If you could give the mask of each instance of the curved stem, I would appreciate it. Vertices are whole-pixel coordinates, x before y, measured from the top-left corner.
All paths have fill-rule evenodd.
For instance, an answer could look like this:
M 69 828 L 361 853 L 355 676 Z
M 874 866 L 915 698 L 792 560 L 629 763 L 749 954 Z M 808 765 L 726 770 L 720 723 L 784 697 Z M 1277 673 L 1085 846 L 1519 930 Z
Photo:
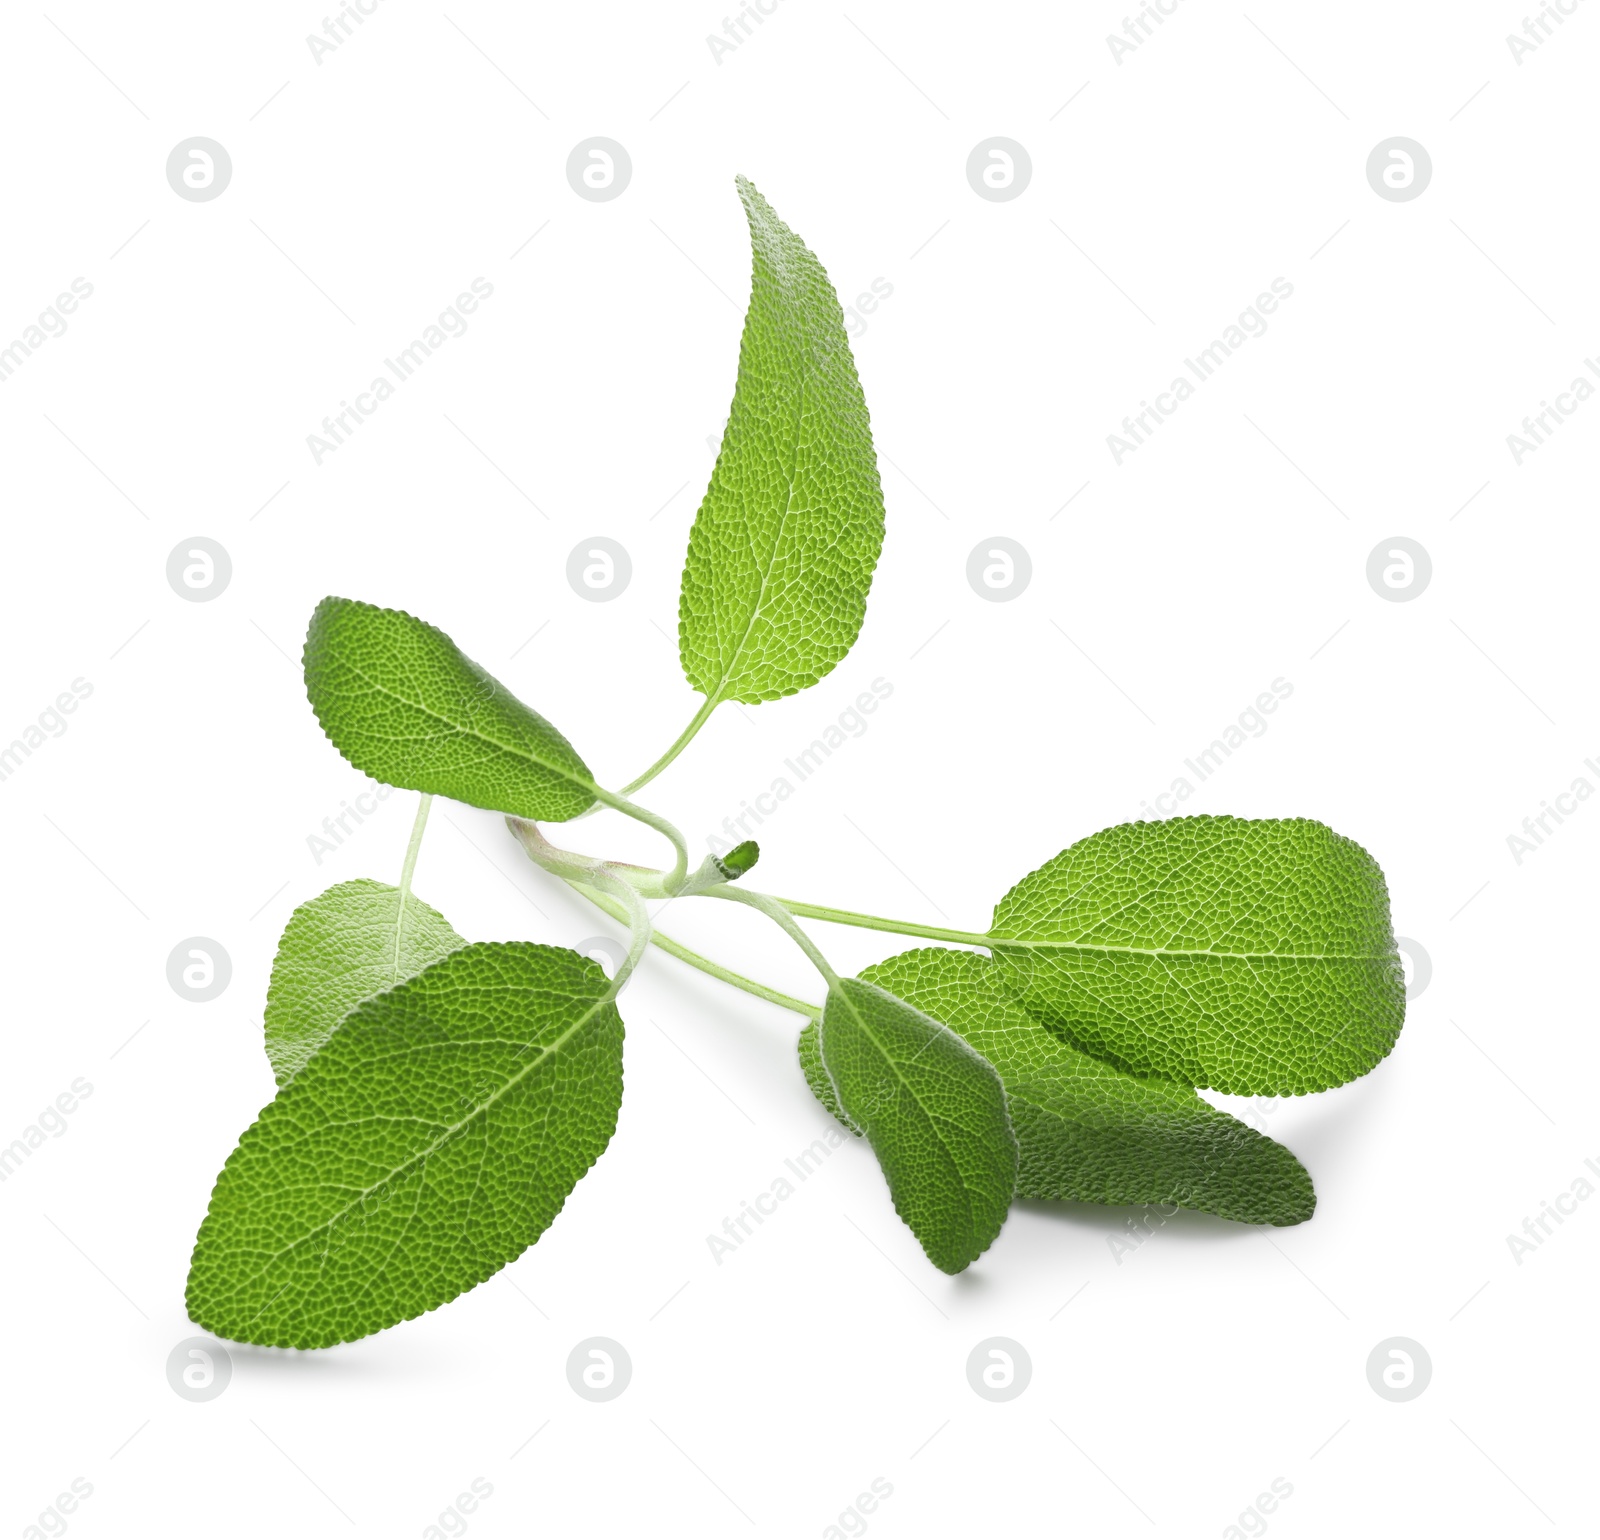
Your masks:
M 507 825 L 533 861 L 543 869 L 565 880 L 588 882 L 594 873 L 602 869 L 627 883 L 642 896 L 667 897 L 663 882 L 663 874 L 652 869 L 561 850 L 547 840 L 537 824 L 507 814 Z
M 650 942 L 668 954 L 705 973 L 747 993 L 801 1015 L 815 1019 L 821 1013 L 821 1006 L 794 997 L 720 965 L 659 930 L 652 930 Z M 623 905 L 572 879 L 566 879 L 571 888 L 614 919 L 626 922 L 627 913 Z
M 672 842 L 675 852 L 675 865 L 662 877 L 667 896 L 674 894 L 687 878 L 688 852 L 684 836 L 669 820 L 630 801 L 622 795 L 597 788 L 598 799 L 606 805 L 657 830 Z
M 400 978 L 400 957 L 405 911 L 411 896 L 412 880 L 433 798 L 431 793 L 422 793 L 404 859 L 399 889 L 399 899 L 396 918 L 393 969 L 396 979 Z
M 841 924 L 965 945 L 991 946 L 991 938 L 984 934 L 954 929 L 893 920 L 862 913 L 784 899 L 776 899 L 790 914 Z
M 719 703 L 715 697 L 708 697 L 686 728 L 660 758 L 644 772 L 621 790 L 623 795 L 631 794 L 652 780 L 671 764 L 694 738 Z
M 796 943 L 822 975 L 830 989 L 840 984 L 840 978 L 820 951 L 804 933 L 781 902 L 765 894 L 731 886 L 722 886 L 708 890 L 706 896 L 739 902 L 763 912 L 783 929 Z
M 620 900 L 630 926 L 630 944 L 628 953 L 612 980 L 607 1000 L 614 1000 L 627 982 L 647 947 L 652 935 L 652 922 L 642 898 L 629 883 L 601 867 L 590 873 L 590 881 Z

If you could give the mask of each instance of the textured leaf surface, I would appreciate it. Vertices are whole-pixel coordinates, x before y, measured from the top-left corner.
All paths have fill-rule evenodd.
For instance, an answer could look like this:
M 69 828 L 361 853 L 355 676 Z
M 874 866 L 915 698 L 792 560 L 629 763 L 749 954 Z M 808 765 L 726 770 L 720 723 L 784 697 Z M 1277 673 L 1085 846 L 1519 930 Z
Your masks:
M 821 264 L 747 180 L 738 181 L 754 249 L 752 291 L 741 346 L 737 385 L 716 466 L 691 534 L 680 598 L 680 654 L 688 681 L 710 699 L 755 702 L 786 696 L 819 681 L 847 654 L 861 628 L 870 581 L 882 546 L 885 513 L 867 411 L 845 333 L 840 304 Z
M 355 1010 L 243 1136 L 219 1177 L 193 1255 L 186 1302 L 193 1321 L 225 1339 L 308 1349 L 353 1340 L 431 1310 L 485 1280 L 536 1241 L 612 1136 L 621 1099 L 622 1025 L 599 965 L 569 950 L 523 943 L 469 945 Z
M 1404 987 L 1383 874 L 1365 850 L 1315 821 L 1195 817 L 1117 826 L 1082 840 L 1022 880 L 996 906 L 990 944 L 1010 988 L 1033 1014 L 1075 1045 L 1126 1070 L 1237 1094 L 1300 1094 L 1342 1084 L 1367 1072 L 1392 1049 L 1404 1019 Z
M 996 964 L 973 953 L 927 947 L 905 953 L 864 970 L 862 977 L 949 1026 L 992 1064 L 1002 1080 L 1019 1149 L 1018 1192 L 1022 1197 L 1113 1204 L 1174 1204 L 1245 1222 L 1288 1226 L 1310 1218 L 1316 1203 L 1310 1176 L 1289 1150 L 1204 1101 L 1188 1087 L 1133 1077 L 1066 1044 L 1026 1014 L 995 978 Z
M 960 1272 L 993 1243 L 1003 1223 L 1016 1186 L 1017 1150 L 1000 1081 L 992 1067 L 948 1027 L 873 984 L 847 978 L 829 989 L 819 1029 L 822 1059 L 845 1113 L 870 1141 L 884 1171 L 896 1209 L 937 1267 L 948 1273 Z
M 802 1072 L 812 1093 L 825 1109 L 849 1131 L 860 1138 L 862 1131 L 846 1115 L 840 1105 L 831 1079 L 822 1062 L 818 1021 L 812 1020 L 806 1023 L 798 1038 L 797 1050 Z
M 586 764 L 558 730 L 462 653 L 444 632 L 403 612 L 330 596 L 314 611 L 303 655 L 309 701 L 328 737 L 351 764 L 389 785 L 447 796 L 471 805 L 533 819 L 566 820 L 591 807 L 597 792 Z
M 281 938 L 271 974 L 265 1012 L 265 1048 L 280 1086 L 293 1077 L 358 1003 L 392 987 L 467 944 L 438 912 L 411 894 L 402 906 L 400 888 L 363 879 L 338 884 L 295 910 Z

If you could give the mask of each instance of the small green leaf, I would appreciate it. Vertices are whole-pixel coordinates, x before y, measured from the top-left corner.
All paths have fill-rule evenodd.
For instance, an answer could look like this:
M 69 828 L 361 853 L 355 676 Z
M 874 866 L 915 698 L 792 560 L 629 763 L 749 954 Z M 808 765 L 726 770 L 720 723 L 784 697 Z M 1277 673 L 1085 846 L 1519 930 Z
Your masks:
M 1383 874 L 1364 849 L 1313 820 L 1248 820 L 1205 816 L 1117 826 L 1082 840 L 1022 880 L 997 905 L 989 941 L 1007 988 L 1018 995 L 1028 1012 L 1082 1050 L 1130 1072 L 1235 1094 L 1299 1094 L 1333 1087 L 1365 1074 L 1391 1050 L 1403 1024 L 1404 987 Z
M 537 1240 L 612 1136 L 621 1099 L 622 1024 L 599 965 L 569 950 L 518 942 L 469 945 L 354 1010 L 244 1135 L 219 1176 L 193 1255 L 187 1293 L 188 1312 L 199 1326 L 229 1340 L 305 1349 L 354 1340 L 431 1310 L 487 1279 Z
M 926 947 L 904 953 L 864 970 L 865 978 L 946 1024 L 989 1061 L 1001 1077 L 1019 1147 L 1019 1197 L 1113 1204 L 1175 1204 L 1247 1223 L 1289 1225 L 1311 1218 L 1316 1202 L 1310 1176 L 1290 1151 L 1202 1100 L 1193 1090 L 1164 1081 L 1132 1077 L 1068 1045 L 1025 1014 L 999 983 L 994 962 L 973 953 Z
M 874 984 L 846 978 L 829 988 L 820 1025 L 821 1058 L 848 1120 L 864 1132 L 881 1162 L 896 1209 L 937 1267 L 950 1274 L 960 1272 L 987 1249 L 1001 1229 L 1015 1189 L 1018 1154 L 1001 1083 L 993 1068 L 949 1028 Z
M 532 819 L 566 821 L 589 809 L 597 795 L 588 767 L 562 734 L 459 650 L 444 632 L 403 612 L 330 596 L 317 606 L 303 652 L 307 693 L 323 730 L 345 758 L 368 775 L 393 786 L 447 796 L 471 805 Z
M 279 1085 L 286 1084 L 327 1040 L 342 1019 L 360 1002 L 399 983 L 467 944 L 439 913 L 411 894 L 402 906 L 401 889 L 362 878 L 336 885 L 295 910 L 283 933 L 273 965 L 265 1013 L 265 1047 Z
M 884 509 L 867 411 L 846 336 L 839 301 L 820 263 L 752 185 L 741 177 L 738 183 L 754 247 L 752 289 L 741 346 L 737 384 L 716 466 L 690 538 L 680 598 L 680 653 L 687 680 L 712 701 L 758 702 L 783 697 L 818 682 L 846 655 L 858 635 L 883 537 Z

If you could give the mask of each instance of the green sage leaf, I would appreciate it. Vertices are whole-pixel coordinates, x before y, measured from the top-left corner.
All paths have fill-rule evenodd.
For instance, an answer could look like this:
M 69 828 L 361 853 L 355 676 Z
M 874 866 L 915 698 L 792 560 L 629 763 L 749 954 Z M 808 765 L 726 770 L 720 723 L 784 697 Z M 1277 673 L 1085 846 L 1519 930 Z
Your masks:
M 1006 984 L 1030 1013 L 1079 1048 L 1126 1071 L 1235 1094 L 1299 1094 L 1334 1087 L 1366 1073 L 1392 1049 L 1404 1022 L 1404 984 L 1382 872 L 1363 848 L 1313 820 L 1250 820 L 1205 816 L 1117 826 L 1080 841 L 1019 882 L 997 905 L 988 941 Z
M 403 902 L 400 888 L 361 878 L 336 885 L 295 910 L 282 935 L 272 969 L 265 1012 L 265 1048 L 279 1085 L 291 1080 L 358 1003 L 392 987 L 467 944 L 440 913 L 411 894 Z
M 1160 1080 L 1133 1077 L 1072 1047 L 1026 1015 L 997 979 L 995 963 L 974 953 L 922 947 L 863 970 L 862 977 L 949 1026 L 989 1062 L 1001 1077 L 1019 1149 L 1018 1195 L 1027 1198 L 1113 1204 L 1174 1204 L 1246 1223 L 1290 1226 L 1312 1217 L 1316 1200 L 1310 1176 L 1289 1150 L 1200 1098 L 1192 1089 Z
M 523 943 L 485 943 L 465 947 L 354 1010 L 244 1134 L 219 1176 L 194 1249 L 187 1291 L 188 1312 L 198 1325 L 228 1340 L 311 1349 L 354 1340 L 431 1310 L 487 1279 L 537 1241 L 612 1136 L 621 1099 L 623 1027 L 599 965 L 566 949 Z
M 1018 1157 L 1001 1083 L 993 1068 L 948 1027 L 870 982 L 848 978 L 829 988 L 820 1025 L 820 1055 L 842 1110 L 872 1145 L 887 1178 L 894 1206 L 936 1266 L 948 1273 L 960 1272 L 987 1249 L 1001 1229 L 1014 1192 Z
M 686 677 L 710 701 L 760 702 L 792 694 L 819 681 L 847 654 L 859 632 L 884 530 L 883 502 L 868 417 L 835 292 L 818 260 L 747 180 L 737 181 L 753 243 L 753 277 L 735 392 L 716 465 L 691 534 L 680 597 L 680 654 Z
M 388 785 L 447 796 L 470 805 L 532 819 L 563 821 L 586 811 L 596 800 L 596 788 L 585 762 L 557 729 L 461 652 L 445 633 L 407 613 L 331 596 L 320 603 L 311 620 L 304 652 L 306 690 L 321 726 L 338 751 L 357 768 Z

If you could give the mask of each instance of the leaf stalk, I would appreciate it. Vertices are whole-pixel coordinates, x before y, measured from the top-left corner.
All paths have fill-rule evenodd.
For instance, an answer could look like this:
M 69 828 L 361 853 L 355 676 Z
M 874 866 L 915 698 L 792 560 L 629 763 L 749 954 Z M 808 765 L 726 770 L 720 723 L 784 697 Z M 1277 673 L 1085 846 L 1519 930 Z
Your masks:
M 716 696 L 707 697 L 689 724 L 667 750 L 645 771 L 622 789 L 622 796 L 630 795 L 654 779 L 678 757 L 694 738 L 720 702 Z

